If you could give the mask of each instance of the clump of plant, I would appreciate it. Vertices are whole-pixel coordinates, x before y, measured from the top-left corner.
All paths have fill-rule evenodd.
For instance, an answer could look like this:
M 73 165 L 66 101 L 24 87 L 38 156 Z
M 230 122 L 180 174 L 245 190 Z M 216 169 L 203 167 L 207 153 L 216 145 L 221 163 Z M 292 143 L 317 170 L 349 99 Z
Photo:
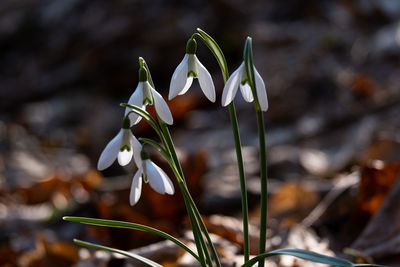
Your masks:
M 243 63 L 229 76 L 226 59 L 219 46 L 209 35 L 199 28 L 187 42 L 185 56 L 173 73 L 170 85 L 169 100 L 188 91 L 197 77 L 201 90 L 211 102 L 216 102 L 216 94 L 212 77 L 196 56 L 197 44 L 196 39 L 202 41 L 210 50 L 219 64 L 225 84 L 221 99 L 222 106 L 228 106 L 235 145 L 240 182 L 243 220 L 244 260 L 242 267 L 250 267 L 257 263 L 262 267 L 266 258 L 278 255 L 288 255 L 314 262 L 343 267 L 358 266 L 380 266 L 367 264 L 355 264 L 343 259 L 318 254 L 310 251 L 297 249 L 280 249 L 266 252 L 267 206 L 267 178 L 266 149 L 264 123 L 264 113 L 268 108 L 268 103 L 266 87 L 262 78 L 253 64 L 252 40 L 249 36 L 244 44 Z M 173 172 L 184 201 L 196 245 L 196 252 L 173 236 L 148 226 L 127 222 L 78 217 L 64 217 L 64 220 L 99 226 L 116 227 L 146 231 L 160 236 L 171 241 L 188 252 L 203 266 L 221 266 L 220 259 L 199 211 L 188 189 L 185 177 L 170 134 L 168 126 L 173 124 L 173 117 L 165 100 L 156 90 L 148 66 L 143 58 L 139 58 L 139 82 L 128 102 L 120 105 L 125 108 L 121 129 L 115 137 L 107 144 L 98 161 L 98 169 L 103 170 L 112 165 L 116 159 L 121 166 L 127 165 L 133 159 L 138 169 L 132 180 L 129 203 L 134 206 L 140 199 L 143 184 L 149 184 L 152 189 L 161 194 L 175 194 L 175 189 L 173 183 L 166 173 L 150 159 L 146 148 L 150 146 L 157 150 L 165 159 Z M 261 189 L 260 205 L 261 209 L 258 256 L 251 258 L 249 252 L 248 209 L 246 183 L 239 130 L 235 107 L 233 100 L 239 89 L 245 101 L 253 102 L 257 121 L 259 141 L 259 154 Z M 136 259 L 151 266 L 162 266 L 155 262 L 136 254 L 75 239 L 76 243 L 83 246 L 95 248 L 117 253 Z M 159 139 L 137 138 L 131 133 L 131 128 L 138 123 L 143 118 L 155 131 Z M 153 118 L 146 110 L 146 105 L 154 105 L 157 115 Z

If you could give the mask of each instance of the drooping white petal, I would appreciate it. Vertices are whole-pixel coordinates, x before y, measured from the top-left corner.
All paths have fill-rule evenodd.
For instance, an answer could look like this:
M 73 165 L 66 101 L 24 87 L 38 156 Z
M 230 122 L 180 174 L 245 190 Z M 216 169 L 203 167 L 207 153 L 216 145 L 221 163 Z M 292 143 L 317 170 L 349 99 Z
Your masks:
M 142 108 L 144 108 L 143 101 L 143 82 L 139 82 L 137 87 L 134 92 L 129 99 L 128 104 L 136 106 Z M 132 112 L 129 116 L 130 121 L 131 125 L 132 126 L 136 124 L 141 120 L 141 116 L 137 115 L 136 113 Z M 126 108 L 125 113 L 125 115 L 132 110 L 130 108 Z
M 119 165 L 123 166 L 127 165 L 131 161 L 133 153 L 133 151 L 131 148 L 129 151 L 126 149 L 122 150 L 124 151 L 119 151 L 117 158 L 118 160 Z
M 184 87 L 180 93 L 179 91 L 179 95 L 182 95 L 186 93 L 189 89 L 193 82 L 193 78 L 194 77 L 190 76 L 188 77 L 187 78 L 186 83 Z
M 141 143 L 140 143 L 134 135 L 130 131 L 130 141 L 133 152 L 133 155 L 136 166 L 137 166 L 139 169 L 142 164 L 141 156 L 140 155 L 142 147 Z
M 172 182 L 164 171 L 154 163 L 150 160 L 145 160 L 147 175 L 149 182 L 150 186 L 157 192 L 161 194 L 165 194 L 166 193 L 171 195 L 174 194 L 174 187 Z
M 182 90 L 185 86 L 187 82 L 188 64 L 188 59 L 189 55 L 185 54 L 184 58 L 175 70 L 172 76 L 170 84 L 170 89 L 168 99 L 170 100 L 178 95 Z
M 131 142 L 132 142 L 132 136 L 133 136 L 130 130 L 131 129 L 122 129 L 123 133 L 122 140 L 120 146 L 120 150 L 118 153 L 118 158 L 117 156 L 118 162 L 121 166 L 125 166 L 126 165 L 131 161 L 133 153 Z
M 266 89 L 264 82 L 261 76 L 258 72 L 254 66 L 254 70 L 256 87 L 257 94 L 260 105 L 262 111 L 267 111 L 268 109 L 268 101 Z
M 232 102 L 237 92 L 240 83 L 241 73 L 244 66 L 243 62 L 231 75 L 226 83 L 224 87 L 221 101 L 222 105 L 222 106 L 226 106 Z
M 97 169 L 101 171 L 107 168 L 112 165 L 112 164 L 116 159 L 120 150 L 120 148 L 123 136 L 123 129 L 121 129 L 119 133 L 109 142 L 102 152 L 98 161 L 97 168 Z
M 206 69 L 198 59 L 196 55 L 194 55 L 195 62 L 196 62 L 198 78 L 200 86 L 202 90 L 206 96 L 211 102 L 215 102 L 216 98 L 216 96 L 214 84 L 211 76 L 207 69 Z
M 151 89 L 153 96 L 155 109 L 157 113 L 164 122 L 170 125 L 173 123 L 173 118 L 171 113 L 167 104 L 161 95 L 153 88 L 151 88 Z
M 245 85 L 240 84 L 240 90 L 243 97 L 246 102 L 252 102 L 254 100 L 251 88 L 248 83 L 243 84 Z
M 130 199 L 130 205 L 132 206 L 136 204 L 140 198 L 142 189 L 142 170 L 140 169 L 138 169 L 133 178 L 130 192 L 130 196 L 129 201 Z

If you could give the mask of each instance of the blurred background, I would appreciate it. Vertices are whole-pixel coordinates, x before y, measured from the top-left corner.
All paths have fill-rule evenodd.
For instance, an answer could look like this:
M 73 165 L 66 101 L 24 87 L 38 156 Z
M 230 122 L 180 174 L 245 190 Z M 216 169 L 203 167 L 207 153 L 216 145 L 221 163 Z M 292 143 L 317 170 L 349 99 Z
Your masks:
M 245 37 L 253 37 L 254 61 L 267 86 L 270 109 L 265 113 L 269 183 L 269 212 L 268 249 L 291 247 L 309 249 L 329 255 L 337 255 L 361 262 L 376 262 L 400 267 L 400 209 L 400 185 L 398 179 L 400 168 L 400 0 L 244 1 L 150 1 L 136 0 L 93 1 L 1 0 L 0 9 L 0 266 L 140 266 L 138 263 L 103 253 L 80 249 L 71 242 L 74 237 L 122 249 L 132 249 L 167 266 L 195 266 L 192 260 L 179 249 L 152 235 L 140 232 L 92 227 L 62 221 L 62 216 L 69 215 L 124 220 L 153 226 L 191 243 L 187 221 L 179 192 L 172 196 L 159 196 L 146 185 L 140 201 L 134 208 L 129 206 L 129 191 L 134 163 L 123 168 L 116 164 L 100 174 L 96 169 L 97 160 L 104 147 L 119 130 L 124 110 L 118 105 L 127 100 L 137 86 L 138 56 L 143 57 L 148 63 L 157 90 L 166 96 L 173 71 L 184 56 L 186 41 L 199 27 L 211 35 L 224 51 L 231 73 L 241 64 Z M 223 82 L 217 63 L 205 45 L 198 42 L 198 58 L 212 74 L 217 92 L 217 103 L 207 102 L 196 81 L 188 93 L 168 102 L 174 116 L 171 131 L 192 192 L 227 266 L 240 262 L 242 252 L 240 195 L 232 136 L 227 109 L 219 107 Z M 253 105 L 245 103 L 239 94 L 236 98 L 249 191 L 252 253 L 257 254 L 259 180 L 257 129 Z M 281 256 L 270 262 L 270 266 L 315 266 Z M 136 136 L 156 137 L 144 122 L 132 128 Z M 156 152 L 151 157 L 168 172 L 167 165 Z

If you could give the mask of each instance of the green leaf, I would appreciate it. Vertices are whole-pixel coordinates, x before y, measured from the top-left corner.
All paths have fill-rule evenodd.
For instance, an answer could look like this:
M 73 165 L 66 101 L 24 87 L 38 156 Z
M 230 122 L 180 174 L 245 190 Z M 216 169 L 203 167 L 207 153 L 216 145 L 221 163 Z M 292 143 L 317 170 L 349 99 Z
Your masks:
M 346 260 L 338 258 L 327 256 L 313 252 L 305 250 L 295 249 L 280 249 L 272 251 L 264 253 L 253 258 L 246 263 L 241 266 L 244 267 L 248 267 L 253 265 L 263 258 L 280 255 L 287 255 L 296 257 L 302 259 L 324 264 L 340 267 L 350 267 L 354 266 L 352 263 Z
M 374 264 L 352 264 L 353 267 L 386 267 L 386 266 Z
M 201 39 L 208 47 L 214 55 L 217 60 L 222 72 L 225 83 L 227 81 L 229 77 L 229 73 L 225 57 L 221 49 L 214 39 L 209 35 L 205 32 L 199 28 L 196 29 L 199 33 L 198 37 L 201 37 Z
M 77 222 L 85 224 L 100 226 L 120 228 L 131 229 L 137 230 L 144 231 L 155 234 L 171 241 L 177 245 L 185 250 L 198 260 L 198 256 L 189 248 L 183 243 L 177 239 L 170 235 L 157 229 L 148 226 L 132 223 L 120 221 L 110 220 L 99 219 L 80 217 L 73 217 L 67 216 L 62 218 L 67 221 Z
M 79 245 L 87 247 L 92 248 L 98 249 L 111 252 L 116 253 L 135 259 L 153 267 L 161 267 L 163 266 L 153 261 L 139 255 L 122 250 L 112 248 L 88 242 L 82 241 L 83 240 L 74 239 L 74 242 Z

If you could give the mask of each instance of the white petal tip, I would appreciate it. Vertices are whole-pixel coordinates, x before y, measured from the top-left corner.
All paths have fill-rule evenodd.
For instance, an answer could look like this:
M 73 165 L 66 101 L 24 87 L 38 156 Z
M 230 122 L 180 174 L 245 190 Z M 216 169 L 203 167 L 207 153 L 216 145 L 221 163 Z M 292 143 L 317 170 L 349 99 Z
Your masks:
M 224 107 L 225 107 L 231 103 L 221 101 L 221 105 Z
M 97 166 L 97 170 L 100 171 L 106 170 L 105 169 L 109 166 L 104 166 L 104 164 L 103 164 L 99 162 L 98 162 Z

